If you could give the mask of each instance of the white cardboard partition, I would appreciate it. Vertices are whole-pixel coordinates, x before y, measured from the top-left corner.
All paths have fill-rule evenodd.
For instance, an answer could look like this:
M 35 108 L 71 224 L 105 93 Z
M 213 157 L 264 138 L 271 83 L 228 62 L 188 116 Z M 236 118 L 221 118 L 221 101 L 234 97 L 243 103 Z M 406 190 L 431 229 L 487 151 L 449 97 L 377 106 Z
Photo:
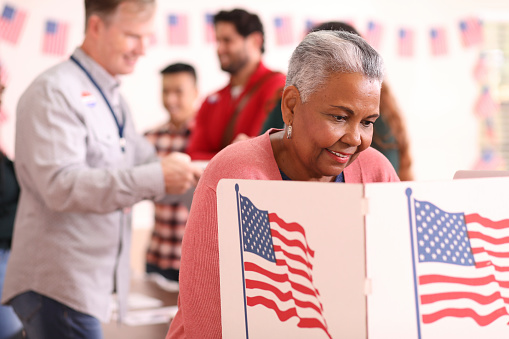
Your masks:
M 438 182 L 415 182 L 371 184 L 348 184 L 272 181 L 222 180 L 218 187 L 218 207 L 223 338 L 508 338 L 509 329 L 509 177 Z M 249 237 L 263 235 L 257 241 Z

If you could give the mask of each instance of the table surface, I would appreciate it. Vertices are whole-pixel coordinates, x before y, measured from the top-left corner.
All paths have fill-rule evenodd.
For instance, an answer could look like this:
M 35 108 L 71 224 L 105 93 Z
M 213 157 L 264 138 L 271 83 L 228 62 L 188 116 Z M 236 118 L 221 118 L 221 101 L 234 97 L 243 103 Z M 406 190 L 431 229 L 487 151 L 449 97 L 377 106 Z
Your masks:
M 124 339 L 143 339 L 147 338 L 154 339 L 164 339 L 168 330 L 169 324 L 160 324 L 137 326 L 129 326 L 125 324 L 119 324 L 115 322 L 112 322 L 102 325 L 104 337 L 106 339 L 115 339 L 119 338 Z M 177 305 L 178 292 L 171 292 L 164 290 L 153 281 L 144 279 L 136 279 L 131 282 L 131 292 L 143 294 L 147 296 L 159 299 L 163 302 L 163 306 Z

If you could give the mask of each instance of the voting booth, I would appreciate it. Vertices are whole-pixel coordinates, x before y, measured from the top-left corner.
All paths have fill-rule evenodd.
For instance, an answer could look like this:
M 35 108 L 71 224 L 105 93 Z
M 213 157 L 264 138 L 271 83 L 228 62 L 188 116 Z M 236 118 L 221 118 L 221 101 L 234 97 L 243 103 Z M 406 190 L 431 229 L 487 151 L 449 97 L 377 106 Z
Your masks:
M 436 182 L 419 182 L 348 184 L 278 181 L 221 180 L 217 188 L 222 324 L 223 338 L 508 338 L 509 331 L 509 178 L 485 178 Z

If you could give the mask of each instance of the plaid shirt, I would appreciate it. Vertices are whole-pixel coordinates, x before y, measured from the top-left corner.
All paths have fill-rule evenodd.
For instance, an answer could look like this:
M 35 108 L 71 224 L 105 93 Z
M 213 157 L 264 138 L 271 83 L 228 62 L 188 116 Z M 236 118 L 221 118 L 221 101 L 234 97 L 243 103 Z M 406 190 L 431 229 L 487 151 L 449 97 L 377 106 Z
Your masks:
M 172 269 L 179 270 L 180 266 L 181 251 L 182 239 L 189 212 L 188 208 L 183 203 L 178 203 L 171 204 L 155 203 L 155 222 L 146 257 L 146 262 L 162 269 Z M 178 129 L 167 123 L 160 127 L 150 131 L 145 134 L 146 138 L 155 146 L 159 157 L 165 156 L 172 152 L 184 152 L 187 146 L 191 133 L 194 122 L 191 122 Z

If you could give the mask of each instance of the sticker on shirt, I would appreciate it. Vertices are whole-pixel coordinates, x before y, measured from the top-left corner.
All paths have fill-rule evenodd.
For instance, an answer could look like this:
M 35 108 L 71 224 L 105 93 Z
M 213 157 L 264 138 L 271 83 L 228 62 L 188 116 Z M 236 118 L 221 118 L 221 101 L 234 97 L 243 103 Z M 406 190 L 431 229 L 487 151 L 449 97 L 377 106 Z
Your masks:
M 96 105 L 97 101 L 95 97 L 91 93 L 87 91 L 83 91 L 81 94 L 81 98 L 83 103 L 87 106 L 91 108 L 92 108 Z
M 219 99 L 219 95 L 216 93 L 211 95 L 207 98 L 208 103 L 212 104 L 216 103 Z

